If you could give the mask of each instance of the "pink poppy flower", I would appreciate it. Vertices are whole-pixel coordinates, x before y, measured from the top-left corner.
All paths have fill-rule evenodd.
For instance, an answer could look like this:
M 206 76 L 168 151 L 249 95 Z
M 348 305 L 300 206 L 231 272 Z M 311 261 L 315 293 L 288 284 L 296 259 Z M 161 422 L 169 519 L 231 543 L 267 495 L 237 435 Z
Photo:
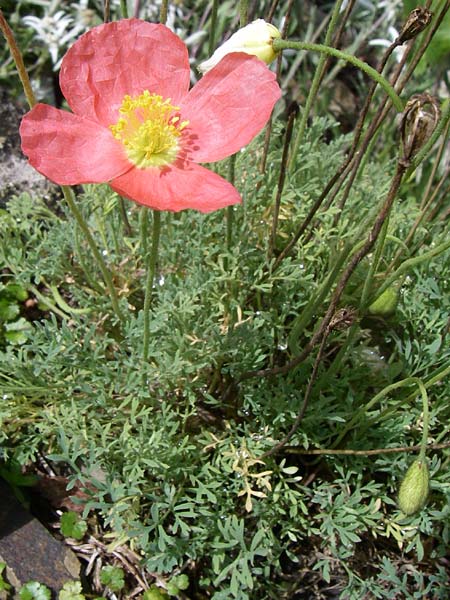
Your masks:
M 98 26 L 80 37 L 63 58 L 59 85 L 73 113 L 39 103 L 23 118 L 20 129 L 22 149 L 32 166 L 51 180 L 61 185 L 106 182 L 119 194 L 154 209 L 176 211 L 191 208 L 207 212 L 240 202 L 238 191 L 228 181 L 196 163 L 217 161 L 231 155 L 250 142 L 263 127 L 281 93 L 274 75 L 260 59 L 241 53 L 229 54 L 189 91 L 190 72 L 187 48 L 183 42 L 165 26 L 134 19 L 127 19 Z

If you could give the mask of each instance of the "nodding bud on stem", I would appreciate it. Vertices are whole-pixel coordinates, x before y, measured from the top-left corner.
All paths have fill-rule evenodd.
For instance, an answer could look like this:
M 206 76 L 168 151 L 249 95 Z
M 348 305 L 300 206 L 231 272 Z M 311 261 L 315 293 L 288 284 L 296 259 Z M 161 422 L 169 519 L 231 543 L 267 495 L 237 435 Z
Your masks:
M 402 117 L 401 128 L 401 136 L 403 151 L 403 159 L 409 161 L 425 144 L 432 134 L 438 122 L 440 115 L 440 110 L 438 101 L 427 93 L 414 95 L 407 103 Z
M 276 27 L 262 19 L 258 19 L 234 33 L 225 43 L 220 46 L 208 60 L 203 62 L 198 65 L 198 69 L 201 73 L 205 73 L 215 66 L 225 55 L 234 52 L 242 52 L 256 56 L 262 60 L 268 65 L 275 59 L 277 54 L 274 50 L 272 44 L 273 40 L 281 37 L 281 33 Z
M 429 470 L 426 460 L 422 460 L 418 459 L 413 462 L 409 468 L 401 484 L 398 497 L 398 504 L 400 509 L 405 515 L 410 516 L 414 514 L 424 507 L 429 493 Z
M 429 24 L 432 18 L 432 13 L 426 7 L 418 7 L 411 11 L 397 39 L 398 43 L 401 44 L 415 37 L 423 31 Z

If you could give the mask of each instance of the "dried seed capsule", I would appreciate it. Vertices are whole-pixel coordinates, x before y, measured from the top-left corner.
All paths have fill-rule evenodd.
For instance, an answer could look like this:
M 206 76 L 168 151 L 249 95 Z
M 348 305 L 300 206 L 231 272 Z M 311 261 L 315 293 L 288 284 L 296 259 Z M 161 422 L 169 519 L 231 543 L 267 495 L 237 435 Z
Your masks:
M 432 13 L 426 8 L 420 6 L 411 11 L 398 37 L 398 43 L 401 44 L 415 37 L 423 31 L 429 24 L 432 18 Z
M 401 125 L 401 137 L 403 149 L 403 159 L 409 161 L 425 144 L 433 133 L 440 116 L 440 110 L 438 100 L 427 93 L 413 95 L 406 105 L 403 113 Z
M 410 516 L 416 513 L 425 505 L 429 492 L 429 470 L 426 460 L 422 460 L 418 459 L 411 464 L 401 484 L 398 497 L 398 506 L 405 515 Z

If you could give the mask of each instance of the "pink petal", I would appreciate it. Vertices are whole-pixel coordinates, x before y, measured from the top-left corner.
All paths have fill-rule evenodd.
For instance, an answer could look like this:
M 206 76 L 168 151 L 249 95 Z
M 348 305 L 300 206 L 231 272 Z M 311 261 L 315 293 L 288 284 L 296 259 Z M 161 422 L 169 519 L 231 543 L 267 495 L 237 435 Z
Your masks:
M 20 128 L 23 151 L 32 166 L 49 179 L 61 185 L 72 185 L 82 183 L 96 183 L 105 182 L 128 171 L 132 165 L 127 159 L 121 144 L 114 139 L 110 131 L 97 123 L 44 104 L 38 104 L 23 117 Z
M 188 54 L 185 44 L 164 25 L 152 24 L 136 19 L 126 19 L 97 26 L 79 38 L 66 54 L 62 62 L 60 77 L 61 89 L 73 112 L 107 125 L 114 124 L 118 118 L 118 110 L 125 95 L 135 96 L 147 90 L 171 99 L 173 104 L 177 104 L 189 90 L 190 74 Z
M 139 203 L 158 210 L 178 211 L 190 208 L 206 213 L 241 202 L 241 198 L 236 189 L 226 180 L 201 166 L 192 163 L 188 163 L 181 166 L 172 165 L 164 170 L 154 169 L 134 169 L 115 179 L 110 185 L 115 191 L 124 196 Z
M 189 125 L 185 131 L 191 135 L 192 140 L 187 149 L 189 159 L 198 162 L 211 162 L 220 160 L 236 152 L 251 141 L 261 130 L 268 120 L 274 105 L 281 96 L 281 91 L 274 75 L 261 60 L 243 53 L 233 53 L 226 56 L 194 86 L 180 106 L 183 120 L 189 120 Z

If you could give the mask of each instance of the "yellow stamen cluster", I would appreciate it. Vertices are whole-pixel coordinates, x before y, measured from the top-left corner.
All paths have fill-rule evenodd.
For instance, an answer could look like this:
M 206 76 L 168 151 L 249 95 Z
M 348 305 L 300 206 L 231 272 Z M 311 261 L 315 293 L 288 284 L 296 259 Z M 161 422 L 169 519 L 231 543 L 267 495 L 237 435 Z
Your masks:
M 125 96 L 119 109 L 121 116 L 115 124 L 109 126 L 114 137 L 123 143 L 129 160 L 138 168 L 161 167 L 173 163 L 177 157 L 180 149 L 179 138 L 184 128 L 188 125 L 188 121 L 180 121 L 180 117 L 175 114 L 179 107 L 173 106 L 170 99 L 164 99 L 161 95 L 152 94 L 147 90 L 137 97 Z

